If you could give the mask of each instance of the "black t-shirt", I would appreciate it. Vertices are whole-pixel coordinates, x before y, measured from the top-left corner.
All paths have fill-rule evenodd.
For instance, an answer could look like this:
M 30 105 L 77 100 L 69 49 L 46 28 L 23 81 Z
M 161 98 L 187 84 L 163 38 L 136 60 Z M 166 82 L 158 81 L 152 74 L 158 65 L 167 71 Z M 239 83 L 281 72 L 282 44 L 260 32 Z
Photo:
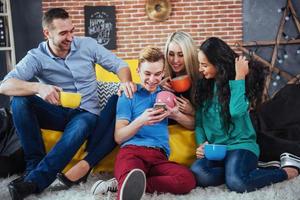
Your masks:
M 191 89 L 190 89 L 186 91 L 181 93 L 175 92 L 173 93 L 178 97 L 184 96 L 183 97 L 190 100 L 191 102 L 191 98 L 190 95 Z M 178 122 L 172 119 L 168 119 L 168 125 L 171 125 L 178 124 Z

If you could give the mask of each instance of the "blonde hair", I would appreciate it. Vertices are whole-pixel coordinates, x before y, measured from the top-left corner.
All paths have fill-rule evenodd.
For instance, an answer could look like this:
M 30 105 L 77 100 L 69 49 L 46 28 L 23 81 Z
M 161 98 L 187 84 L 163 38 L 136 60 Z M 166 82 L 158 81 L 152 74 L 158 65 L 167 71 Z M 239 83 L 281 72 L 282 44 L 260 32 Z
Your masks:
M 147 61 L 148 62 L 152 62 L 150 63 L 156 62 L 162 60 L 164 63 L 165 59 L 163 52 L 158 48 L 154 47 L 147 46 L 149 47 L 146 47 L 140 52 L 138 62 L 138 64 L 139 68 L 141 64 Z
M 165 45 L 164 53 L 165 55 L 165 64 L 166 68 L 165 72 L 166 76 L 170 76 L 173 77 L 174 73 L 168 61 L 169 47 L 170 43 L 174 42 L 180 46 L 181 47 L 184 59 L 185 70 L 192 81 L 191 97 L 195 94 L 195 89 L 197 80 L 199 79 L 199 75 L 198 68 L 199 66 L 197 54 L 197 48 L 194 41 L 191 36 L 191 35 L 185 32 L 181 31 L 178 31 L 173 33 L 169 36 Z

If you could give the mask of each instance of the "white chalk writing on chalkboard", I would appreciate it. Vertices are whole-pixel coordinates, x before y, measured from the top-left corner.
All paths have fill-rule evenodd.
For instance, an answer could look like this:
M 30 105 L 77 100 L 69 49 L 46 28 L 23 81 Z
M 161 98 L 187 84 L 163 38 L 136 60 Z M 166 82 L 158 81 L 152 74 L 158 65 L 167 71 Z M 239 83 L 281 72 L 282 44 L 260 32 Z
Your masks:
M 106 13 L 102 12 L 96 12 L 90 16 L 88 30 L 89 35 L 92 35 L 97 34 L 96 41 L 97 39 L 97 42 L 103 45 L 107 45 L 110 41 L 110 36 L 113 28 L 113 24 L 109 21 L 109 17 Z

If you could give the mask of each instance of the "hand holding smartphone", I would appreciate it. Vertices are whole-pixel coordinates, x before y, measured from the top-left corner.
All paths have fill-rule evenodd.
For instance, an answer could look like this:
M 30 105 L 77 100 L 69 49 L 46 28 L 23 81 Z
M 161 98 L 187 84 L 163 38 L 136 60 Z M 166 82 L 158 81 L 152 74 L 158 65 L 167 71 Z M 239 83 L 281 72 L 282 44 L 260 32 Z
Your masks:
M 165 103 L 155 103 L 153 107 L 154 109 L 158 109 L 163 108 L 165 112 L 166 110 L 167 112 L 167 108 Z

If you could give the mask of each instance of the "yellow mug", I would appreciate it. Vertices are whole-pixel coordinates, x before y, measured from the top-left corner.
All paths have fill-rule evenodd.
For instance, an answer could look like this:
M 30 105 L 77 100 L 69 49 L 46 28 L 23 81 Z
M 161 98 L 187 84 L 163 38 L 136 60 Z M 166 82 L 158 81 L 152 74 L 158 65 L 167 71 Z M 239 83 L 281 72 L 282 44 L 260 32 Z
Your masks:
M 79 106 L 81 102 L 81 94 L 79 93 L 65 92 L 61 91 L 63 92 L 60 92 L 60 102 L 63 107 L 74 108 L 80 107 Z

